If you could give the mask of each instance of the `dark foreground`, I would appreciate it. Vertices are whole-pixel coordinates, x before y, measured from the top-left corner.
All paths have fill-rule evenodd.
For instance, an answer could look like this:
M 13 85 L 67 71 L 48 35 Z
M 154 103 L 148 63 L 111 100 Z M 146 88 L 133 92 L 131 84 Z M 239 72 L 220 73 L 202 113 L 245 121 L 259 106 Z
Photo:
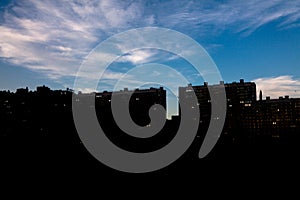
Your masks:
M 27 176 L 34 177 L 63 178 L 60 176 L 82 177 L 89 176 L 94 178 L 99 177 L 130 177 L 175 176 L 182 176 L 203 177 L 213 175 L 227 176 L 230 175 L 235 177 L 254 175 L 268 175 L 276 177 L 291 175 L 290 176 L 295 177 L 299 175 L 299 153 L 300 146 L 297 141 L 272 141 L 262 141 L 250 144 L 244 143 L 238 144 L 226 143 L 220 140 L 212 151 L 204 159 L 199 159 L 197 155 L 201 145 L 195 141 L 182 157 L 167 167 L 157 171 L 144 174 L 133 174 L 116 171 L 102 164 L 91 155 L 80 142 L 65 141 L 53 140 L 46 137 L 37 138 L 1 138 L 1 170 L 7 177 Z

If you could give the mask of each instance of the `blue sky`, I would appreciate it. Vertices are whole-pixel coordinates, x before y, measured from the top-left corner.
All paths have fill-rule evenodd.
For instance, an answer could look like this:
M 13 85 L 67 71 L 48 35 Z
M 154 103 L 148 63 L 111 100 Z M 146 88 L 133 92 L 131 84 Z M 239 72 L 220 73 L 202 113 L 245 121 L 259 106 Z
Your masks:
M 248 81 L 255 81 L 259 89 L 263 90 L 265 96 L 269 95 L 273 98 L 284 95 L 289 95 L 293 97 L 300 97 L 300 1 L 270 0 L 263 1 L 257 0 L 241 1 L 181 0 L 164 1 L 152 0 L 147 1 L 107 0 L 22 0 L 0 0 L 0 89 L 11 90 L 27 86 L 31 89 L 44 84 L 56 89 L 72 88 L 75 76 L 81 64 L 95 46 L 114 34 L 134 28 L 147 27 L 160 27 L 173 29 L 189 36 L 202 45 L 214 60 L 225 82 L 239 81 L 241 77 Z M 202 84 L 203 80 L 193 72 L 189 63 L 171 53 L 148 49 L 131 52 L 124 52 L 124 56 L 112 64 L 100 84 L 99 90 L 106 89 L 110 90 L 127 69 L 137 65 L 154 62 L 172 66 L 187 78 L 194 85 Z M 82 88 L 83 91 L 90 91 L 90 88 Z M 138 77 L 131 77 L 133 82 Z

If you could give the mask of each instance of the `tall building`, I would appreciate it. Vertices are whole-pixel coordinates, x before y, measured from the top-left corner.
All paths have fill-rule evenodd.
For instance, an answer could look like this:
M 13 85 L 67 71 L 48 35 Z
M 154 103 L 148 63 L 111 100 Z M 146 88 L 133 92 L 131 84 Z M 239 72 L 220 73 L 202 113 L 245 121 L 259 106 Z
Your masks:
M 105 91 L 101 93 L 96 93 L 96 107 L 100 116 L 105 116 L 106 120 L 111 120 L 112 115 L 111 110 L 111 106 L 112 94 L 120 104 L 118 105 L 120 108 L 127 107 L 126 102 L 127 100 L 129 103 L 129 110 L 131 117 L 135 123 L 141 126 L 147 126 L 150 122 L 149 111 L 152 106 L 156 104 L 160 104 L 162 106 L 166 109 L 166 91 L 162 87 L 158 88 L 142 89 L 137 89 L 133 91 L 129 91 L 126 87 L 124 90 L 113 92 L 109 92 Z
M 275 139 L 283 138 L 289 135 L 294 135 L 300 133 L 300 98 L 289 98 L 289 95 L 284 97 L 280 97 L 277 99 L 271 99 L 268 97 L 264 100 L 259 101 L 255 107 L 256 117 L 253 121 L 253 129 L 259 136 L 263 136 Z
M 179 90 L 180 99 L 188 95 L 189 92 L 194 91 L 197 97 L 198 101 L 198 105 L 200 110 L 200 114 L 199 135 L 202 136 L 206 133 L 211 119 L 211 100 L 210 96 L 209 91 L 213 92 L 217 92 L 220 85 L 224 85 L 226 93 L 227 107 L 226 115 L 226 119 L 223 131 L 224 135 L 230 135 L 230 138 L 236 139 L 239 137 L 243 137 L 242 133 L 244 128 L 251 127 L 251 120 L 254 116 L 252 109 L 256 101 L 256 84 L 252 82 L 245 82 L 242 78 L 239 82 L 228 83 L 224 84 L 221 80 L 219 84 L 211 85 L 206 82 L 200 86 L 193 86 L 190 84 L 186 87 L 180 87 Z
M 161 86 L 160 88 L 138 89 L 130 91 L 126 87 L 124 90 L 113 92 L 109 92 L 105 91 L 100 93 L 95 94 L 96 111 L 98 119 L 102 129 L 106 135 L 113 143 L 122 148 L 134 152 L 146 152 L 156 150 L 162 147 L 165 142 L 163 141 L 169 141 L 169 138 L 173 135 L 168 131 L 166 131 L 166 128 L 171 126 L 166 126 L 160 131 L 152 137 L 143 139 L 129 135 L 132 131 L 127 132 L 127 122 L 130 123 L 130 117 L 137 126 L 141 126 L 136 129 L 138 135 L 144 133 L 140 127 L 149 130 L 155 129 L 156 125 L 153 126 L 149 125 L 161 120 L 161 118 L 154 118 L 150 119 L 149 113 L 157 111 L 155 104 L 159 104 L 166 110 L 166 91 Z M 117 116 L 113 116 L 112 109 L 112 105 L 113 103 L 118 114 L 129 110 L 129 115 L 125 120 L 123 117 L 121 122 L 126 124 L 125 131 L 119 123 Z M 164 120 L 166 119 L 166 112 L 162 113 L 159 112 Z M 168 130 L 172 130 L 170 127 Z
M 227 103 L 227 107 L 225 124 L 223 130 L 223 138 L 228 139 L 234 142 L 245 141 L 250 141 L 259 138 L 261 139 L 266 138 L 270 140 L 285 138 L 299 137 L 300 129 L 300 98 L 279 97 L 279 99 L 271 99 L 268 96 L 264 101 L 262 98 L 262 91 L 260 91 L 259 100 L 256 97 L 256 84 L 252 82 L 245 82 L 242 78 L 240 82 L 226 83 L 225 85 L 221 80 L 220 84 L 224 84 L 225 87 Z M 191 84 L 186 87 L 179 87 L 179 96 L 184 97 L 189 96 L 189 92 L 194 91 L 197 97 L 200 110 L 200 114 L 199 135 L 206 133 L 209 125 L 211 114 L 211 101 L 208 88 L 212 89 L 218 87 L 218 85 L 210 85 L 206 82 L 201 86 L 192 86 Z
M 225 124 L 223 132 L 225 135 L 229 135 L 229 138 L 233 140 L 243 140 L 252 136 L 253 133 L 250 131 L 252 126 L 252 120 L 255 119 L 255 113 L 253 109 L 256 103 L 256 84 L 252 82 L 246 82 L 241 78 L 240 82 L 236 82 L 225 84 L 226 93 L 227 97 L 227 115 Z

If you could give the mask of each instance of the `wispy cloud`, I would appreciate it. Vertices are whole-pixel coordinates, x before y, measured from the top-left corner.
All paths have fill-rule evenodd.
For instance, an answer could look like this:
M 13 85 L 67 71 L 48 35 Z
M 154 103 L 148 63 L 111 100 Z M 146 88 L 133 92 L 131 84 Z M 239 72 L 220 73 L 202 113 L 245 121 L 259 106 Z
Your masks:
M 96 44 L 108 37 L 111 33 L 115 33 L 119 31 L 126 30 L 135 19 L 141 18 L 141 8 L 138 2 L 131 3 L 115 1 L 63 1 L 53 0 L 49 1 L 21 0 L 16 2 L 5 10 L 1 15 L 3 15 L 3 20 L 0 25 L 0 57 L 5 58 L 11 63 L 45 73 L 51 78 L 57 78 L 65 76 L 75 76 L 79 66 L 84 58 L 92 49 Z
M 169 52 L 166 52 L 162 50 L 154 49 L 140 49 L 130 52 L 126 53 L 116 61 L 121 63 L 124 62 L 129 62 L 135 65 L 138 65 L 146 63 L 157 62 L 162 62 L 174 60 L 181 58 L 177 55 L 174 55 Z
M 300 95 L 300 80 L 296 79 L 292 76 L 290 76 L 286 75 L 286 76 L 273 77 L 269 77 L 259 78 L 252 81 L 256 83 L 258 93 L 261 89 L 263 91 L 263 95 L 264 97 L 269 96 L 273 98 L 277 98 L 280 96 L 284 96 L 288 95 L 295 98 L 298 97 L 299 99 Z
M 200 32 L 194 29 L 197 28 L 202 34 L 213 33 L 219 33 L 226 29 L 226 30 L 230 29 L 235 32 L 242 32 L 247 35 L 248 35 L 260 27 L 268 23 L 281 19 L 283 21 L 278 25 L 281 27 L 287 27 L 292 24 L 299 24 L 300 14 L 299 16 L 300 6 L 300 1 L 269 0 L 267 1 L 254 0 L 248 1 L 229 0 L 224 3 L 220 3 L 215 1 L 189 1 L 189 3 L 179 3 L 174 5 L 174 10 L 170 10 L 170 13 L 162 12 L 160 22 L 165 25 L 175 28 L 184 28 L 198 33 Z
M 214 1 L 192 1 L 188 0 L 178 1 L 173 0 L 165 1 L 139 1 L 95 0 L 48 0 L 42 1 L 28 0 L 15 1 L 0 14 L 0 59 L 5 60 L 14 64 L 47 74 L 49 78 L 56 79 L 66 76 L 75 76 L 78 69 L 85 57 L 97 44 L 113 34 L 132 28 L 148 26 L 158 26 L 170 28 L 190 34 L 217 34 L 227 29 L 248 35 L 263 25 L 280 19 L 279 29 L 299 27 L 300 11 L 300 1 L 271 0 L 265 1 L 256 0 L 248 1 L 241 1 L 231 0 L 221 3 Z M 137 51 L 135 52 L 126 52 L 123 61 L 139 64 L 155 60 L 156 54 L 151 51 Z M 119 73 L 114 76 L 112 71 L 109 77 L 119 77 Z
M 148 50 L 136 50 L 136 51 L 128 53 L 127 53 L 121 57 L 118 61 L 121 62 L 130 62 L 134 64 L 140 64 L 149 62 L 153 60 L 156 54 L 154 51 Z

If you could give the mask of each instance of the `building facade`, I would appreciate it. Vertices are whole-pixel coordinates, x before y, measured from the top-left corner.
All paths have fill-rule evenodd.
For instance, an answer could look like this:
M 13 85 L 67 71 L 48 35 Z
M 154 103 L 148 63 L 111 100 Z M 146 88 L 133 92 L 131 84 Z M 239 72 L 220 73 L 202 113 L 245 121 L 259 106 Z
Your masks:
M 150 122 L 149 111 L 153 105 L 158 104 L 162 106 L 166 111 L 166 91 L 161 86 L 160 88 L 138 89 L 131 91 L 126 88 L 124 90 L 113 92 L 109 92 L 105 91 L 100 93 L 96 93 L 96 110 L 101 118 L 101 115 L 105 116 L 106 120 L 112 120 L 111 106 L 112 96 L 118 101 L 118 105 L 119 109 L 127 108 L 129 105 L 129 112 L 132 119 L 135 123 L 141 126 L 147 126 Z M 129 104 L 126 103 L 129 102 Z
M 221 82 L 215 85 L 210 85 L 206 82 L 200 86 L 195 86 L 189 85 L 186 87 L 179 87 L 179 95 L 183 98 L 189 95 L 189 92 L 194 91 L 197 97 L 200 111 L 200 121 L 198 134 L 200 137 L 206 134 L 211 118 L 211 101 L 209 93 L 209 87 L 211 92 L 212 91 L 223 83 L 225 87 L 227 103 L 226 118 L 223 130 L 222 137 L 224 139 L 232 142 L 249 141 L 255 140 L 259 138 L 262 139 L 277 140 L 286 138 L 299 137 L 300 129 L 300 98 L 290 98 L 287 96 L 276 99 L 271 99 L 268 96 L 264 101 L 262 98 L 262 92 L 260 92 L 260 97 L 257 101 L 256 83 L 252 82 L 245 82 L 242 78 L 239 82 L 227 83 Z

